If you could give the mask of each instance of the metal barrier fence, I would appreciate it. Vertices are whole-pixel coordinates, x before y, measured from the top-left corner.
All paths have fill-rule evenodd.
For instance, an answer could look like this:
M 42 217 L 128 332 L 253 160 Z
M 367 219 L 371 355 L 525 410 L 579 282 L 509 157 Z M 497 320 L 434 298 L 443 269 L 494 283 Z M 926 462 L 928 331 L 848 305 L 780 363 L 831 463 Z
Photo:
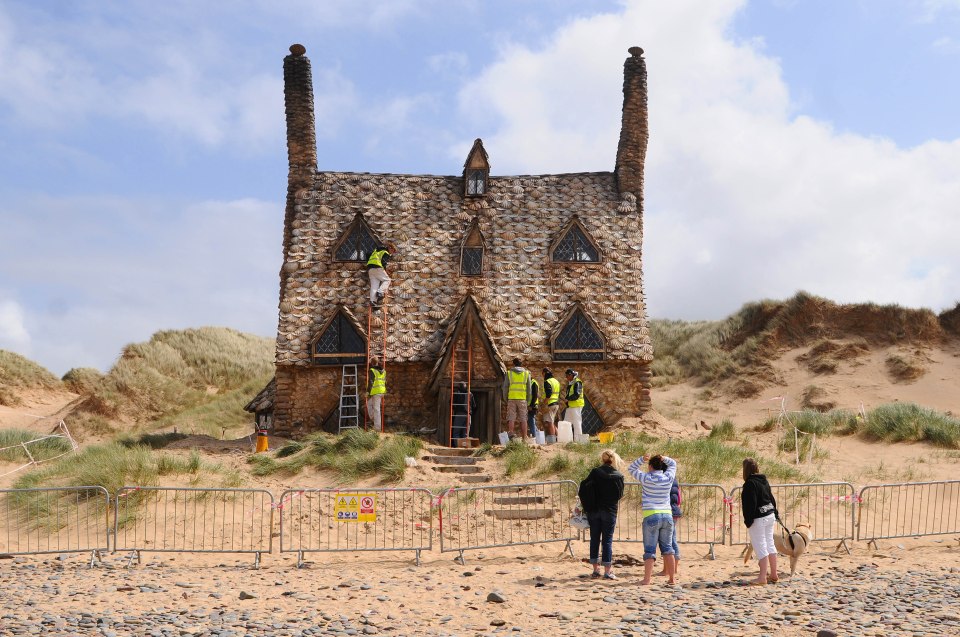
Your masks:
M 872 542 L 880 539 L 960 533 L 960 481 L 937 481 L 933 482 L 872 485 L 862 488 L 859 494 L 856 527 L 858 540 Z
M 457 551 L 462 564 L 464 551 L 505 546 L 557 542 L 566 542 L 566 549 L 573 555 L 571 541 L 577 538 L 577 530 L 570 526 L 569 519 L 577 493 L 577 485 L 572 480 L 492 486 L 453 488 L 446 491 L 438 497 L 440 513 L 440 552 Z
M 91 564 L 103 553 L 108 551 L 108 529 L 109 495 L 105 488 L 96 486 L 27 489 L 0 489 L 0 554 L 14 555 L 91 552 Z
M 283 491 L 277 508 L 280 512 L 280 552 L 298 552 L 298 567 L 302 565 L 304 552 L 357 551 L 390 551 L 413 550 L 419 565 L 421 551 L 432 549 L 432 492 L 422 488 L 397 488 L 393 489 L 304 489 Z
M 135 556 L 139 562 L 143 551 L 154 552 L 250 553 L 255 554 L 255 566 L 259 567 L 261 553 L 271 553 L 274 499 L 267 490 L 250 489 L 155 487 L 122 487 L 117 493 L 114 514 L 114 551 L 132 551 L 131 559 Z
M 799 523 L 809 525 L 816 541 L 837 541 L 849 552 L 846 540 L 854 540 L 854 518 L 857 497 L 853 486 L 846 482 L 826 482 L 822 483 L 771 485 L 772 490 L 780 517 L 785 526 L 793 530 Z M 743 523 L 740 505 L 741 486 L 731 490 L 729 502 L 730 545 L 746 545 L 750 543 L 748 530 Z
M 718 484 L 680 484 L 682 517 L 675 519 L 678 544 L 694 544 L 709 545 L 710 558 L 715 558 L 714 545 L 724 545 L 728 515 L 726 491 Z M 626 483 L 623 497 L 619 504 L 614 537 L 614 542 L 643 543 L 642 485 L 638 483 Z M 589 541 L 589 532 L 585 531 L 582 536 L 585 541 Z

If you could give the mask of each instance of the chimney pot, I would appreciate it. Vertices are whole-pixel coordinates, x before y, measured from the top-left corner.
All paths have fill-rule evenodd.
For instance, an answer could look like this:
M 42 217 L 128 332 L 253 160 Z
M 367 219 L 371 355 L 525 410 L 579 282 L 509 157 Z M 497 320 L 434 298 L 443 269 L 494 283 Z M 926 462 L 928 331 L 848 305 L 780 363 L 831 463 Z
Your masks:
M 289 47 L 290 52 L 294 57 L 299 57 L 305 55 L 307 49 L 301 44 L 294 44 Z
M 644 50 L 640 47 L 635 47 L 628 48 L 628 53 L 635 57 L 639 57 L 644 54 Z

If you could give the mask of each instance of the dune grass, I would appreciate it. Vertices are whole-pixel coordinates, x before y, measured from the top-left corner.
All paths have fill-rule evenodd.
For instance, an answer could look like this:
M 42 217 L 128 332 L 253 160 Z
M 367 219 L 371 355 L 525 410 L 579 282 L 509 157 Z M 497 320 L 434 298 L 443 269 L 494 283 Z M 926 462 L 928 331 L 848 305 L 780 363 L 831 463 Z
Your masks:
M 399 435 L 393 436 L 380 436 L 376 432 L 357 429 L 335 436 L 324 433 L 317 433 L 307 437 L 304 441 L 291 443 L 270 454 L 257 454 L 248 459 L 253 475 L 262 476 L 274 474 L 295 475 L 308 467 L 332 473 L 339 484 L 348 484 L 368 476 L 380 476 L 384 482 L 395 483 L 403 479 L 406 469 L 405 457 L 417 457 L 423 443 L 419 438 Z
M 538 460 L 537 452 L 530 446 L 517 438 L 508 442 L 506 446 L 497 448 L 493 451 L 492 455 L 503 459 L 504 469 L 506 478 L 514 475 L 528 471 L 534 467 Z
M 709 438 L 724 441 L 728 441 L 733 440 L 736 436 L 736 428 L 733 422 L 729 419 L 724 419 L 712 428 L 709 435 Z
M 59 437 L 40 440 L 45 435 L 34 432 L 17 429 L 0 430 L 0 456 L 0 460 L 11 462 L 28 462 L 31 457 L 35 460 L 45 460 L 59 456 L 70 451 L 72 447 L 70 441 L 65 438 Z M 25 448 L 24 444 L 29 451 L 29 456 Z
M 16 353 L 0 349 L 0 405 L 15 407 L 22 403 L 17 390 L 33 388 L 58 389 L 62 387 L 62 383 L 48 370 L 34 362 Z

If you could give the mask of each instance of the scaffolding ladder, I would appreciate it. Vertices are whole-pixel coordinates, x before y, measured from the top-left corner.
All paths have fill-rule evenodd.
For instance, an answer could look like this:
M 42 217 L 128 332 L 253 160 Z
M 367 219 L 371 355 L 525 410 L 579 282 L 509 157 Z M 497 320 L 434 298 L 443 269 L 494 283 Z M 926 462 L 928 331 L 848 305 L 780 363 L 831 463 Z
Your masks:
M 370 386 L 370 361 L 374 358 L 379 358 L 384 374 L 386 374 L 387 328 L 387 298 L 386 293 L 377 308 L 381 314 L 381 324 L 382 338 L 378 341 L 373 338 L 373 321 L 374 307 L 372 303 L 368 308 L 367 335 L 366 371 L 365 384 L 366 389 L 365 396 L 369 396 Z M 382 422 L 376 423 L 370 422 L 369 410 L 364 409 L 364 430 L 370 428 L 376 431 L 383 432 L 385 428 L 385 410 L 386 394 L 381 397 L 380 413 Z
M 342 365 L 342 371 L 339 408 L 338 433 L 342 433 L 345 429 L 359 429 L 359 416 L 358 375 L 357 365 Z
M 459 406 L 462 410 L 462 414 L 466 414 L 466 419 L 462 426 L 465 439 L 470 436 L 471 412 L 470 404 L 471 400 L 472 348 L 471 331 L 468 325 L 463 337 L 464 347 L 458 348 L 459 338 L 453 345 L 451 365 L 450 415 L 449 420 L 448 440 L 450 447 L 454 446 L 454 432 L 455 410 Z M 466 391 L 457 393 L 456 389 L 459 384 L 466 385 Z

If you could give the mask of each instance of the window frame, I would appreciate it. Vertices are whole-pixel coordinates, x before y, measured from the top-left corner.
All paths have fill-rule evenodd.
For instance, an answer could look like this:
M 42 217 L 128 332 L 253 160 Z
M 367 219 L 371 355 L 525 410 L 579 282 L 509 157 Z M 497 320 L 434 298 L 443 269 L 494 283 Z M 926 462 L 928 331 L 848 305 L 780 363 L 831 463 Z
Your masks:
M 362 258 L 350 259 L 341 259 L 337 255 L 341 248 L 351 237 L 354 232 L 364 229 L 373 241 L 374 246 L 381 243 L 379 238 L 363 217 L 359 212 L 343 231 L 338 239 L 334 244 L 332 251 L 332 258 L 333 262 L 342 263 L 361 263 L 365 264 L 369 258 L 369 254 Z
M 362 330 L 354 322 L 342 307 L 338 307 L 331 318 L 326 321 L 323 326 L 309 342 L 309 355 L 311 364 L 324 367 L 330 367 L 348 365 L 365 365 L 367 354 L 367 340 Z M 336 352 L 316 353 L 316 346 L 333 325 L 338 322 L 337 346 L 341 349 Z M 347 325 L 356 335 L 362 349 L 358 352 L 344 350 L 342 324 Z
M 550 339 L 551 355 L 553 361 L 557 363 L 591 363 L 602 362 L 606 360 L 606 338 L 595 321 L 589 315 L 580 303 L 576 303 L 559 322 Z M 580 316 L 593 331 L 600 342 L 601 348 L 557 349 L 557 340 L 571 322 Z M 562 357 L 558 358 L 557 354 L 572 354 L 576 355 L 589 354 L 600 354 L 595 358 L 582 358 L 578 356 Z M 578 340 L 582 341 L 578 333 Z
M 550 264 L 569 266 L 596 266 L 604 263 L 604 254 L 599 245 L 592 235 L 575 214 L 568 223 L 561 230 L 551 244 L 549 250 Z M 556 258 L 556 251 L 560 245 L 574 229 L 578 230 L 582 235 L 584 239 L 597 254 L 597 260 L 565 260 Z

